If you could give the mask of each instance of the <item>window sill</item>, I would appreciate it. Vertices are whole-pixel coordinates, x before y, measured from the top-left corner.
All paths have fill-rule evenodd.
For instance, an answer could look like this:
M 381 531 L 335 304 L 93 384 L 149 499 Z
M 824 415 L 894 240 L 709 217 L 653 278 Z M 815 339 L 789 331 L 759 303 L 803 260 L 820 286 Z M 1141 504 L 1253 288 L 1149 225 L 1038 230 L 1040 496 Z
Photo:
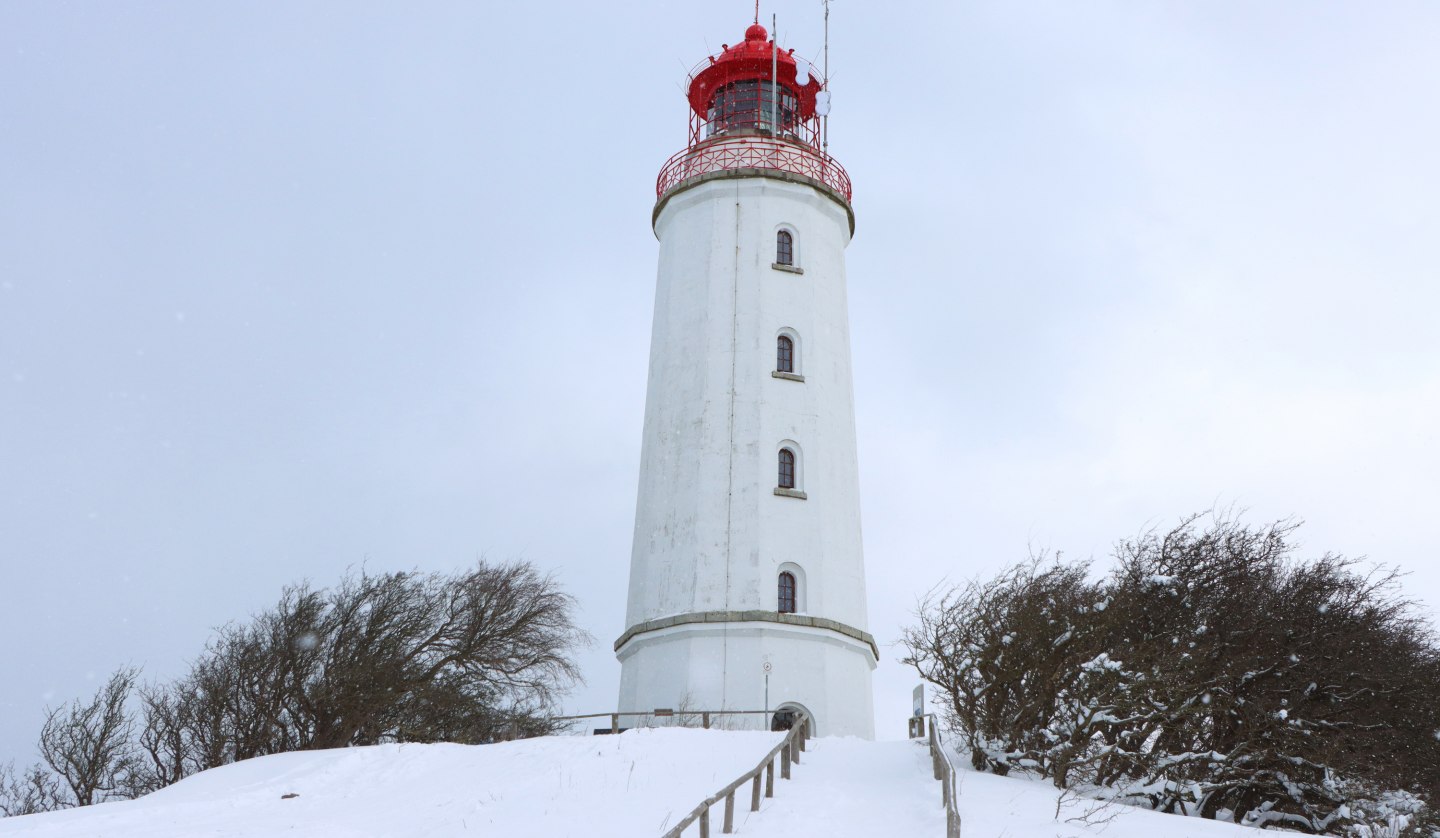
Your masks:
M 778 487 L 773 490 L 776 496 L 796 498 L 802 500 L 807 499 L 806 493 L 800 490 Z
M 805 379 L 803 375 L 788 372 L 778 371 L 772 371 L 772 377 L 779 379 L 800 382 L 804 383 Z
M 772 263 L 772 269 L 799 275 L 803 275 L 805 271 L 801 268 L 793 265 L 788 265 L 777 263 Z

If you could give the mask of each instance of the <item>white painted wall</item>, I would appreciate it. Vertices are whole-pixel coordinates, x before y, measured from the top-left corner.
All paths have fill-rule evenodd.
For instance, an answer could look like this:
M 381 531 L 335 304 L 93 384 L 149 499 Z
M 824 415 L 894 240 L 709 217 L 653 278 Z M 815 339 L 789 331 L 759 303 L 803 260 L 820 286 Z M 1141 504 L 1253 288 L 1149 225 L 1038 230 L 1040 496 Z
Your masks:
M 671 197 L 655 221 L 660 255 L 626 627 L 662 617 L 696 612 L 776 608 L 776 581 L 781 563 L 795 563 L 804 570 L 806 613 L 867 631 L 844 253 L 850 237 L 848 214 L 834 199 L 807 185 L 762 176 L 707 181 Z M 759 708 L 763 658 L 772 660 L 772 707 L 777 680 L 784 678 L 789 699 L 812 709 L 821 733 L 873 736 L 870 675 L 875 663 L 867 645 L 823 630 L 748 623 L 676 627 L 636 637 L 622 649 L 621 710 L 677 706 Z M 804 499 L 776 496 L 776 452 L 783 439 L 798 442 Z M 804 383 L 775 378 L 775 337 L 784 329 L 796 334 Z M 774 269 L 775 232 L 782 227 L 793 231 L 799 275 Z

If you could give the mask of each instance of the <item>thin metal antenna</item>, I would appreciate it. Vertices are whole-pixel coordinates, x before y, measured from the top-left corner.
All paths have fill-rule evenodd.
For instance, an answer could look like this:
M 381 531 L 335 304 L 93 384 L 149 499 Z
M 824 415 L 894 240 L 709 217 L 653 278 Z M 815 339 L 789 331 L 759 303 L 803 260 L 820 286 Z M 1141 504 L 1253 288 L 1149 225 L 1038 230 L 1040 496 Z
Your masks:
M 754 23 L 758 25 L 759 15 L 759 10 L 760 4 L 759 0 L 756 0 L 755 7 Z
M 824 90 L 829 93 L 828 51 L 829 49 L 828 28 L 830 0 L 822 0 L 824 11 L 824 33 L 823 64 Z M 822 151 L 828 155 L 828 107 L 827 112 L 822 118 Z
M 780 88 L 778 82 L 778 19 L 776 15 L 772 14 L 771 40 L 772 44 L 772 87 L 771 91 L 772 105 L 772 118 L 770 126 L 773 136 L 779 136 L 778 109 L 780 94 Z

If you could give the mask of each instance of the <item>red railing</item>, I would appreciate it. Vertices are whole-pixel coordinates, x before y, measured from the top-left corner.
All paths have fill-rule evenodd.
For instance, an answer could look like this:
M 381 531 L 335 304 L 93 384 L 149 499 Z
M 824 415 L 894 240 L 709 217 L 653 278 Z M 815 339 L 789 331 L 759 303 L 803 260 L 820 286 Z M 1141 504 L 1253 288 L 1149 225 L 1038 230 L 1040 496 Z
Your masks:
M 663 166 L 657 179 L 657 198 L 689 179 L 716 172 L 740 169 L 759 169 L 786 172 L 804 176 L 820 182 L 840 193 L 848 203 L 852 197 L 851 179 L 839 163 L 821 152 L 799 144 L 762 136 L 728 136 L 709 139 L 676 154 Z

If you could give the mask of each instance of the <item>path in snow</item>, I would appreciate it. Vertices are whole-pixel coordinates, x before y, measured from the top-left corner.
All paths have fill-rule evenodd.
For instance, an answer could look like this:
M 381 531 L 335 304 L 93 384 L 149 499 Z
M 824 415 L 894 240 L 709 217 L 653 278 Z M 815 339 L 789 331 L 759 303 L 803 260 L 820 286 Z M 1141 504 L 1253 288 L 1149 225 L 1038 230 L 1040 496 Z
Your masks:
M 926 746 L 910 741 L 870 742 L 851 738 L 811 739 L 800 765 L 793 767 L 791 781 L 776 780 L 775 798 L 763 801 L 760 813 L 749 813 L 749 786 L 737 793 L 737 834 L 759 838 L 795 838 L 799 836 L 824 836 L 828 838 L 945 838 L 945 820 L 939 783 L 934 780 Z M 712 812 L 712 834 L 718 834 L 724 805 L 717 805 Z
M 737 834 L 752 838 L 944 838 L 945 826 L 939 783 L 933 779 L 927 747 L 923 743 L 900 741 L 869 742 L 853 739 L 814 739 L 789 782 L 780 782 L 774 799 L 763 802 L 760 813 L 749 813 L 748 787 L 737 794 Z M 1133 807 L 1065 797 L 1048 782 L 1020 777 L 1002 777 L 961 769 L 958 775 L 962 838 L 1253 838 L 1261 832 L 1231 824 L 1163 814 Z M 718 835 L 723 806 L 712 809 L 712 834 Z

